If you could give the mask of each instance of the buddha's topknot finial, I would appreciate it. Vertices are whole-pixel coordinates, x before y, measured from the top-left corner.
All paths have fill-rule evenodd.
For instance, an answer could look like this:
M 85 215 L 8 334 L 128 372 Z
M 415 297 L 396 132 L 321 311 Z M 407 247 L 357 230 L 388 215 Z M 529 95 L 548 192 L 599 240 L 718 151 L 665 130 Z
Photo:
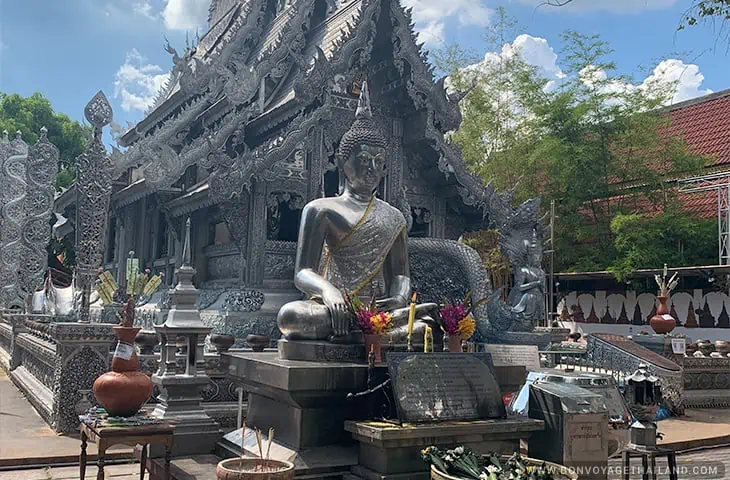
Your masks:
M 346 161 L 357 147 L 364 144 L 383 148 L 387 148 L 387 140 L 380 130 L 372 120 L 373 116 L 368 85 L 366 81 L 363 84 L 353 126 L 343 136 L 341 140 L 338 152 L 343 162 Z

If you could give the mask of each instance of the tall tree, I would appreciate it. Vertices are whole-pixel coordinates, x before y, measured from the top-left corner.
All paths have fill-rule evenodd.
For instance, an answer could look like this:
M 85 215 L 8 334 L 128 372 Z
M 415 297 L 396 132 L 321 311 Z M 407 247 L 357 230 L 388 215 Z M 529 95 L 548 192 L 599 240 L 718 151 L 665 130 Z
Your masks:
M 568 270 L 606 269 L 616 258 L 615 235 L 610 222 L 617 214 L 643 210 L 661 211 L 671 199 L 671 191 L 664 182 L 667 172 L 690 172 L 703 167 L 704 159 L 690 153 L 682 139 L 662 136 L 668 118 L 655 112 L 673 96 L 676 84 L 654 82 L 634 85 L 629 78 L 616 74 L 616 65 L 610 60 L 611 48 L 598 37 L 568 31 L 563 35 L 562 76 L 556 80 L 542 77 L 536 68 L 525 62 L 519 50 L 519 42 L 514 42 L 476 65 L 458 65 L 463 56 L 453 47 L 440 53 L 439 64 L 452 68 L 451 83 L 455 89 L 475 88 L 464 100 L 464 123 L 452 138 L 462 149 L 466 160 L 474 171 L 502 188 L 514 188 L 519 200 L 539 194 L 547 201 L 556 200 L 559 223 L 557 231 L 558 268 Z M 502 11 L 489 34 L 514 27 Z
M 49 100 L 40 93 L 35 93 L 29 97 L 23 97 L 17 94 L 8 94 L 0 92 L 0 131 L 6 130 L 12 134 L 17 131 L 21 132 L 24 140 L 29 144 L 37 142 L 41 128 L 45 126 L 48 130 L 48 139 L 60 149 L 59 172 L 57 180 L 57 188 L 66 188 L 72 183 L 75 177 L 75 165 L 76 157 L 85 151 L 88 139 L 92 130 L 90 126 L 81 123 L 70 119 L 67 115 L 55 112 Z

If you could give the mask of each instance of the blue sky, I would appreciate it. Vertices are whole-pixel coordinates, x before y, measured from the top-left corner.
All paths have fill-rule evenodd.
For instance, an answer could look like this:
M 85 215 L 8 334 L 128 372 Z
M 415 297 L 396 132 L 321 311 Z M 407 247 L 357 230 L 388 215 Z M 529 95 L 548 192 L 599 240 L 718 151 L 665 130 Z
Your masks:
M 112 102 L 116 122 L 122 125 L 140 120 L 155 91 L 164 80 L 172 65 L 170 55 L 164 51 L 165 35 L 180 52 L 184 49 L 186 32 L 195 37 L 196 24 L 204 34 L 209 0 L 0 0 L 0 91 L 28 95 L 38 91 L 50 98 L 56 110 L 81 120 L 86 102 L 101 88 Z M 681 32 L 675 32 L 679 19 L 692 0 L 575 0 L 568 8 L 535 7 L 539 0 L 401 0 L 414 8 L 414 17 L 426 45 L 435 46 L 456 42 L 483 55 L 487 51 L 481 40 L 484 28 L 492 19 L 493 9 L 502 4 L 517 19 L 525 35 L 519 42 L 524 54 L 548 73 L 560 73 L 560 33 L 570 28 L 588 34 L 599 33 L 615 50 L 614 58 L 622 73 L 634 74 L 638 84 L 647 76 L 638 69 L 640 65 L 651 70 L 664 58 L 675 59 L 663 65 L 662 75 L 679 78 L 682 92 L 675 97 L 677 101 L 730 87 L 730 56 L 727 52 L 727 41 L 717 43 L 711 26 L 700 26 Z

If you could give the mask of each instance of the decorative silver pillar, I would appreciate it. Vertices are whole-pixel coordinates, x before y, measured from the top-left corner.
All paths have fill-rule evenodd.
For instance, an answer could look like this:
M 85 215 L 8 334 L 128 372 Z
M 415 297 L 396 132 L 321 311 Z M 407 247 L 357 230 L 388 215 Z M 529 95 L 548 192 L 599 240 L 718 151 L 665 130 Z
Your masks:
M 78 220 L 76 253 L 77 263 L 76 271 L 77 285 L 82 295 L 79 313 L 79 322 L 89 323 L 89 301 L 91 290 L 103 262 L 107 224 L 108 224 L 110 199 L 112 190 L 112 174 L 114 165 L 102 141 L 102 129 L 111 123 L 113 116 L 112 108 L 103 92 L 99 91 L 87 105 L 85 109 L 85 117 L 95 128 L 86 152 L 77 157 L 78 176 L 76 183 Z
M 176 271 L 178 283 L 170 293 L 172 306 L 164 324 L 155 326 L 155 330 L 160 338 L 161 355 L 158 372 L 152 376 L 152 382 L 160 388 L 159 402 L 152 414 L 153 417 L 175 421 L 175 439 L 173 451 L 174 456 L 201 454 L 206 454 L 212 452 L 219 437 L 219 426 L 206 412 L 202 406 L 202 391 L 210 384 L 210 379 L 205 372 L 204 359 L 204 340 L 211 329 L 203 324 L 196 304 L 199 294 L 192 281 L 196 271 L 192 266 L 190 233 L 191 225 L 189 218 L 186 224 L 181 267 Z M 177 338 L 183 338 L 186 346 L 182 371 L 178 371 L 177 356 Z
M 24 309 L 25 302 L 20 293 L 18 285 L 18 272 L 22 255 L 22 227 L 24 222 L 26 187 L 25 175 L 28 156 L 28 148 L 18 131 L 14 140 L 10 142 L 4 141 L 1 171 L 3 178 L 3 188 L 0 192 L 1 200 L 0 214 L 2 218 L 2 238 L 0 242 L 0 306 L 9 309 Z
M 52 231 L 52 227 L 49 222 L 53 212 L 56 179 L 58 172 L 59 149 L 50 142 L 47 137 L 48 130 L 43 126 L 38 143 L 28 149 L 25 179 L 26 183 L 26 190 L 24 206 L 24 219 L 21 231 L 22 254 L 18 282 L 19 294 L 28 304 L 26 311 L 30 312 L 29 301 L 33 294 L 43 286 L 44 276 L 48 267 L 48 258 L 47 247 Z

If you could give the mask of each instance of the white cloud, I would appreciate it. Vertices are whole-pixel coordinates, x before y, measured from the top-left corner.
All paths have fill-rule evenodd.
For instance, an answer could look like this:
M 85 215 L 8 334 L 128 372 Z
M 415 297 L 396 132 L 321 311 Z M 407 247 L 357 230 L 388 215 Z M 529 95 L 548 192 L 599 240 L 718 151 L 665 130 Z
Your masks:
M 693 64 L 685 64 L 682 60 L 674 59 L 668 59 L 659 63 L 652 73 L 643 83 L 645 85 L 650 85 L 655 82 L 674 84 L 674 93 L 670 103 L 676 103 L 702 96 L 712 93 L 712 90 L 699 88 L 704 80 L 704 75 L 700 71 L 698 66 Z
M 549 81 L 546 89 L 554 89 L 558 83 L 565 76 L 557 62 L 558 56 L 545 38 L 535 37 L 525 34 L 521 34 L 512 43 L 504 45 L 501 52 L 487 52 L 482 62 L 468 67 L 469 70 L 473 70 L 487 72 L 498 65 L 501 60 L 506 60 L 518 55 L 527 63 L 537 68 L 538 73 L 543 77 Z
M 561 7 L 545 5 L 545 0 L 516 0 L 520 3 L 527 4 L 535 7 L 540 6 L 540 11 L 560 13 L 561 12 L 590 12 L 601 11 L 615 13 L 633 13 L 648 10 L 657 10 L 671 7 L 677 3 L 677 0 L 575 0 Z
M 645 92 L 666 92 L 666 97 L 665 105 L 669 105 L 710 94 L 713 90 L 700 88 L 705 76 L 699 70 L 699 66 L 692 64 L 686 64 L 680 59 L 667 59 L 659 63 L 654 69 L 652 73 L 639 84 L 634 84 L 618 80 L 606 82 L 607 76 L 605 72 L 596 68 L 585 68 L 580 73 L 581 79 L 586 85 L 601 84 L 600 88 L 603 93 L 620 95 L 624 93 Z
M 654 68 L 653 72 L 640 83 L 634 84 L 620 80 L 606 81 L 608 77 L 605 71 L 588 67 L 579 73 L 584 84 L 601 84 L 602 92 L 619 94 L 640 89 L 646 91 L 654 87 L 663 87 L 669 90 L 667 105 L 713 93 L 710 89 L 702 88 L 704 77 L 697 65 L 685 63 L 678 59 L 668 59 L 661 62 Z M 504 45 L 501 52 L 487 52 L 483 61 L 467 68 L 485 73 L 498 64 L 501 59 L 507 59 L 519 54 L 525 62 L 537 68 L 538 73 L 547 80 L 546 90 L 553 90 L 565 76 L 558 64 L 558 56 L 546 39 L 523 34 L 517 37 L 512 43 Z
M 156 19 L 156 15 L 153 14 L 153 8 L 151 4 L 147 1 L 144 1 L 133 4 L 132 9 L 133 13 L 140 16 L 145 17 L 152 20 Z
M 167 28 L 171 30 L 194 30 L 206 24 L 209 11 L 210 0 L 168 0 L 162 14 Z
M 444 31 L 445 27 L 443 22 L 435 21 L 431 21 L 424 26 L 417 29 L 419 41 L 429 45 L 439 45 L 444 43 Z
M 455 17 L 461 25 L 487 26 L 489 24 L 492 10 L 482 5 L 482 0 L 404 0 L 404 6 L 413 8 L 413 17 L 421 41 L 431 45 L 437 45 L 443 42 L 445 19 Z
M 153 104 L 157 94 L 169 77 L 169 73 L 164 72 L 160 66 L 147 63 L 147 59 L 140 54 L 136 49 L 132 49 L 127 55 L 124 63 L 116 73 L 114 85 L 115 89 L 114 98 L 121 98 L 121 106 L 124 111 L 138 110 L 145 111 Z

